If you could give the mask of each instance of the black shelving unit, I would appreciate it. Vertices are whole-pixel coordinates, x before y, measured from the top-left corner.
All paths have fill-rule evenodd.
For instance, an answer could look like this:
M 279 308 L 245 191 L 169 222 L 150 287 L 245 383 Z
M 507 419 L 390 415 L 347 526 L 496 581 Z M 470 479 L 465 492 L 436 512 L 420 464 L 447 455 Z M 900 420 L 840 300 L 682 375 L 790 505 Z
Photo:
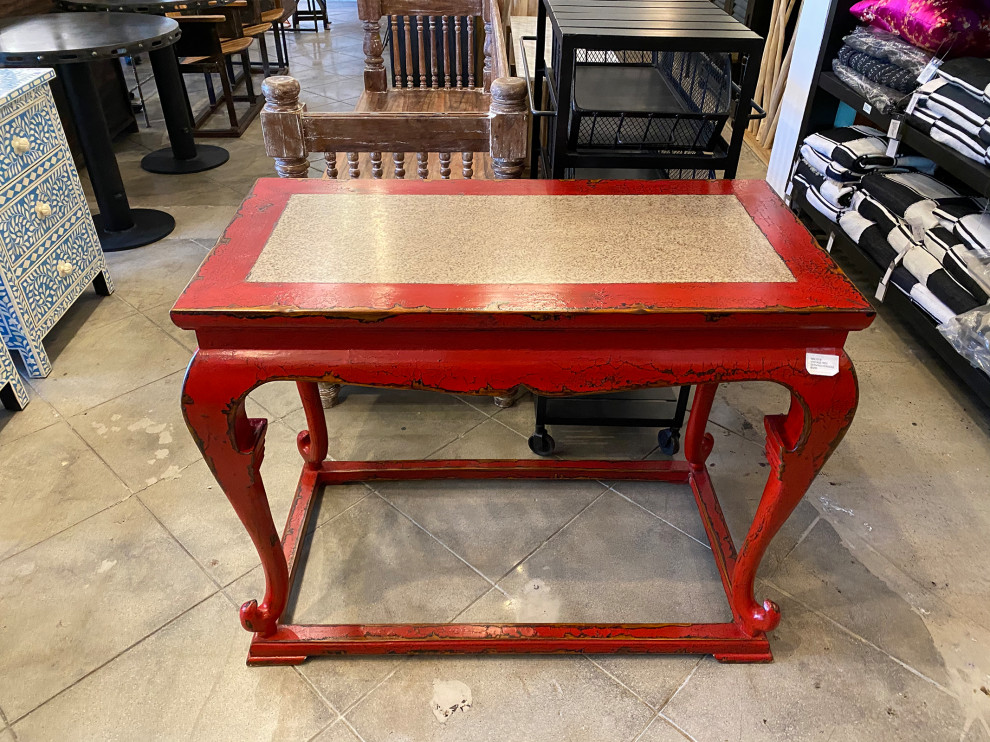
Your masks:
M 847 104 L 876 127 L 887 132 L 892 116 L 880 112 L 860 95 L 840 81 L 831 70 L 831 64 L 842 44 L 842 38 L 855 28 L 859 21 L 848 11 L 855 0 L 832 0 L 825 28 L 825 40 L 818 62 L 818 73 L 803 119 L 800 140 L 811 133 L 833 127 L 840 102 Z M 937 330 L 934 321 L 898 289 L 891 287 L 886 293 L 883 303 L 916 332 L 972 391 L 985 403 L 990 405 L 990 378 L 959 355 Z M 901 150 L 911 150 L 934 161 L 939 168 L 938 177 L 953 185 L 960 186 L 985 196 L 990 196 L 990 168 L 968 159 L 932 139 L 906 121 L 902 121 L 900 133 Z M 824 236 L 833 236 L 833 254 L 839 262 L 868 276 L 874 288 L 879 283 L 887 266 L 878 266 L 849 239 L 836 224 L 830 222 L 799 198 L 794 198 L 791 204 L 808 226 Z

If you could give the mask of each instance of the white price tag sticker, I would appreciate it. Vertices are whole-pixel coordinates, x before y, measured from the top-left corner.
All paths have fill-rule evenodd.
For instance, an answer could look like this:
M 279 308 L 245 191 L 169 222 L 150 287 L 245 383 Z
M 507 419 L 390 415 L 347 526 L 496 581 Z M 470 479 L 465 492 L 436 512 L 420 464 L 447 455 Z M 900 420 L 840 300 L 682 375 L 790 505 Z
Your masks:
M 830 232 L 828 240 L 825 249 L 827 253 L 831 253 L 834 245 L 835 237 L 835 232 Z
M 923 70 L 922 70 L 917 79 L 919 83 L 923 85 L 931 80 L 935 75 L 942 64 L 944 60 L 933 57 Z
M 862 106 L 862 109 L 864 113 L 869 114 L 872 112 L 872 107 L 870 103 L 864 102 Z
M 898 118 L 892 118 L 889 125 L 887 133 L 888 138 L 896 140 L 900 138 L 899 136 L 902 123 L 902 119 Z
M 919 103 L 921 98 L 921 94 L 915 93 L 912 97 L 907 107 L 906 111 L 906 115 L 910 116 L 914 112 L 917 107 Z
M 806 355 L 806 369 L 809 374 L 819 376 L 836 376 L 839 370 L 839 355 L 823 354 L 808 352 Z
M 886 156 L 891 158 L 896 157 L 899 149 L 900 140 L 896 139 L 890 139 L 887 146 L 886 152 Z

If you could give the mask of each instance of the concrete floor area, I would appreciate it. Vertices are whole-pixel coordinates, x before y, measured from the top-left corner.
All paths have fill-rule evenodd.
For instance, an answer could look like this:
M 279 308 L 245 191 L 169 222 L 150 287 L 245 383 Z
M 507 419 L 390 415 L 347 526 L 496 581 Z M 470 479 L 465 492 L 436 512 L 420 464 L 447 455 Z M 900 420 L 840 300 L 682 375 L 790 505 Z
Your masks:
M 167 312 L 257 177 L 274 175 L 262 147 L 258 121 L 241 139 L 222 141 L 232 158 L 223 168 L 196 175 L 162 177 L 139 170 L 141 156 L 164 142 L 164 126 L 152 100 L 153 127 L 118 143 L 121 168 L 132 205 L 166 209 L 178 219 L 172 239 L 107 258 L 118 290 L 109 299 L 87 292 L 46 340 L 55 368 L 50 378 L 31 381 L 32 403 L 22 412 L 0 414 L 0 741 L 97 740 L 427 740 L 553 742 L 780 740 L 990 740 L 990 415 L 901 323 L 882 308 L 875 324 L 848 343 L 861 383 L 860 409 L 851 430 L 775 542 L 763 566 L 756 594 L 780 603 L 784 619 L 772 637 L 774 664 L 726 665 L 698 657 L 439 657 L 312 660 L 298 667 L 246 668 L 247 635 L 239 626 L 236 606 L 259 595 L 262 584 L 255 551 L 184 427 L 179 410 L 179 387 L 196 339 L 171 325 Z M 309 563 L 292 610 L 298 620 L 691 620 L 728 613 L 690 491 L 636 483 L 568 483 L 356 485 L 328 490 L 320 504 Z M 328 416 L 333 458 L 525 457 L 533 416 L 530 399 L 502 412 L 489 401 L 415 392 L 351 390 Z M 766 479 L 761 415 L 785 411 L 786 394 L 770 385 L 742 384 L 721 388 L 713 417 L 712 475 L 737 544 L 744 534 Z M 293 68 L 312 110 L 351 110 L 362 87 L 361 29 L 353 4 L 331 4 L 332 31 L 291 34 Z M 278 523 L 284 520 L 300 466 L 294 437 L 305 421 L 293 384 L 280 381 L 252 393 L 249 414 L 270 420 L 263 472 Z M 655 430 L 561 429 L 555 433 L 562 456 L 658 457 Z M 430 708 L 434 693 L 452 680 L 468 686 L 473 704 L 440 723 Z M 748 152 L 742 173 L 760 177 L 760 163 Z

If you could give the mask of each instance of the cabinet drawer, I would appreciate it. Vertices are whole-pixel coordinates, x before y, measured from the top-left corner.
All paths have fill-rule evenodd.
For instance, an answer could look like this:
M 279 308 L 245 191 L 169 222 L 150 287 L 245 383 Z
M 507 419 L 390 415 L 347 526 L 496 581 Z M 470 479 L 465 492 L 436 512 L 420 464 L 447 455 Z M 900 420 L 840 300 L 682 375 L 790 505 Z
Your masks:
M 34 98 L 25 107 L 13 112 L 0 123 L 0 187 L 16 186 L 21 175 L 54 151 L 64 151 L 68 157 L 68 149 L 54 102 L 47 90 L 39 90 Z
M 11 264 L 15 264 L 38 249 L 43 238 L 85 203 L 81 189 L 78 187 L 72 162 L 59 158 L 55 164 L 43 163 L 38 168 L 47 167 L 48 172 L 42 172 L 38 178 L 8 202 L 0 206 L 0 237 Z
M 88 209 L 80 208 L 65 222 L 45 238 L 42 244 L 43 254 L 35 261 L 26 261 L 15 269 L 15 279 L 27 303 L 26 309 L 34 319 L 37 326 L 44 332 L 59 318 L 51 315 L 57 308 L 67 306 L 91 279 L 92 268 L 98 256 L 99 245 Z

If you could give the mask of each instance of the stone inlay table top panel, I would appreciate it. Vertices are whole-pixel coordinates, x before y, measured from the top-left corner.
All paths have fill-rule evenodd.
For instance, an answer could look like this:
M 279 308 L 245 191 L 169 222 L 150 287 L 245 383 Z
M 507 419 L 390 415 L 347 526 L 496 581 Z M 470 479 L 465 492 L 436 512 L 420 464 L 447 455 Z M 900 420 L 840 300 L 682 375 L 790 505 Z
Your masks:
M 541 284 L 794 282 L 794 276 L 734 195 L 507 195 L 461 196 L 454 205 L 448 195 L 298 194 L 291 196 L 280 219 L 247 279 L 256 282 L 431 284 Z

